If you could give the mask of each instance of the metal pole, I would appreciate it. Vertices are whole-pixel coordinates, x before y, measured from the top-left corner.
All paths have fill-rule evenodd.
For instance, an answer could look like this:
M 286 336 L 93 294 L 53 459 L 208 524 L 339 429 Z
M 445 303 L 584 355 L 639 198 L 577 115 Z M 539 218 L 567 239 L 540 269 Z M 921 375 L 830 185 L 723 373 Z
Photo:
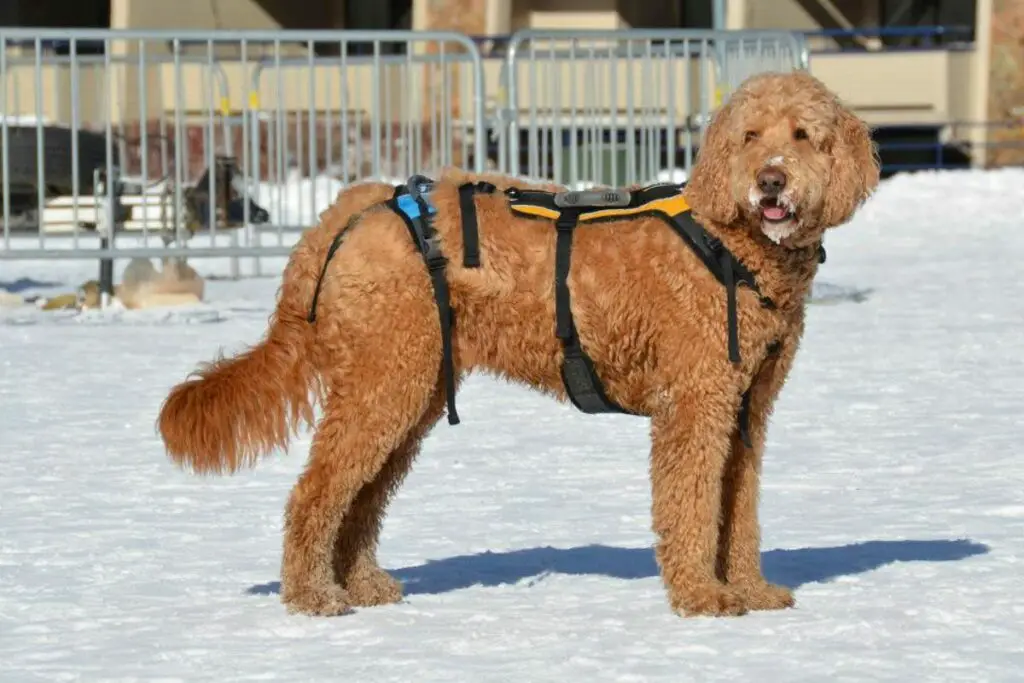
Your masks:
M 726 26 L 726 4 L 727 0 L 712 0 L 712 29 L 718 31 L 725 30 Z
M 114 295 L 113 268 L 113 258 L 101 258 L 100 263 L 99 281 L 101 298 L 101 308 L 106 308 L 109 304 L 111 299 Z M 100 248 L 105 252 L 111 249 L 111 241 L 109 237 L 105 235 L 100 239 Z

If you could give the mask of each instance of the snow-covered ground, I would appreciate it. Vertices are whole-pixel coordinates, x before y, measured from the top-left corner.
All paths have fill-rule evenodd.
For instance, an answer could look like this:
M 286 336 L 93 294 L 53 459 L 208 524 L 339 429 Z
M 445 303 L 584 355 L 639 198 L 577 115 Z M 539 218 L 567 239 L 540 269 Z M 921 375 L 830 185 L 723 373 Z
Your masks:
M 797 609 L 726 619 L 682 619 L 669 613 L 650 547 L 647 420 L 618 416 L 585 416 L 521 389 L 481 378 L 471 381 L 460 399 L 461 426 L 440 423 L 392 507 L 383 532 L 380 560 L 407 584 L 406 602 L 329 620 L 287 615 L 277 596 L 283 507 L 309 447 L 308 433 L 285 455 L 232 478 L 197 478 L 176 470 L 164 456 L 153 425 L 164 393 L 200 361 L 259 339 L 273 302 L 276 277 L 210 281 L 208 304 L 191 313 L 88 314 L 5 311 L 0 320 L 0 682 L 44 681 L 560 681 L 1024 681 L 1024 353 L 1024 298 L 1017 292 L 1024 254 L 1024 170 L 908 174 L 887 180 L 857 219 L 828 238 L 829 260 L 821 272 L 821 304 L 810 307 L 808 332 L 770 430 L 762 494 L 764 564 L 769 578 L 796 588 Z M 95 272 L 95 264 L 0 263 L 0 282 L 23 291 L 67 290 Z M 226 273 L 227 262 L 199 262 L 204 272 Z M 264 273 L 276 272 L 281 260 L 265 259 Z M 856 289 L 861 297 L 831 296 Z

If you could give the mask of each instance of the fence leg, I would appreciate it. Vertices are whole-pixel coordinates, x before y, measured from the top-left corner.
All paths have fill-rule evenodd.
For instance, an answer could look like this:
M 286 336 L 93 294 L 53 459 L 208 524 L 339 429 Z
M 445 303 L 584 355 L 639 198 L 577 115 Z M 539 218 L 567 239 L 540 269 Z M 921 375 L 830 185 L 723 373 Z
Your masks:
M 240 279 L 240 257 L 236 255 L 232 255 L 230 258 L 230 269 L 231 277 L 234 281 Z M 239 244 L 237 230 L 230 230 L 230 240 L 231 246 L 237 248 Z
M 113 267 L 113 259 L 103 257 L 100 261 L 99 283 L 100 291 L 100 308 L 104 309 L 108 307 L 114 294 Z M 100 241 L 100 245 L 101 249 L 106 250 L 110 248 L 110 240 L 108 236 L 103 236 Z

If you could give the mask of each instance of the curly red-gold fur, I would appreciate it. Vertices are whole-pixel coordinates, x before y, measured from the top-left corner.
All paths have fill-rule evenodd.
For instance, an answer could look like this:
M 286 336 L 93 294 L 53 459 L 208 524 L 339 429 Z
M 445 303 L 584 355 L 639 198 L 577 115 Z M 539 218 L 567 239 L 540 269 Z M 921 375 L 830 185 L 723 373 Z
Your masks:
M 817 247 L 825 230 L 847 221 L 878 182 L 878 164 L 866 126 L 812 75 L 801 73 L 758 75 L 743 83 L 712 121 L 685 192 L 698 220 L 755 272 L 761 291 L 777 305 L 769 309 L 746 287 L 738 292 L 741 364 L 727 360 L 726 292 L 678 236 L 657 218 L 645 217 L 580 228 L 575 234 L 569 283 L 578 333 L 612 400 L 651 419 L 652 524 L 658 538 L 656 555 L 671 607 L 682 614 L 740 614 L 752 609 L 777 609 L 794 604 L 790 590 L 767 583 L 761 572 L 757 493 L 768 418 L 794 359 L 803 330 L 805 301 L 818 266 Z M 410 468 L 421 441 L 445 411 L 438 316 L 428 273 L 401 219 L 379 204 L 394 192 L 390 184 L 368 183 L 347 188 L 299 242 L 285 271 L 278 305 L 265 342 L 233 360 L 222 360 L 169 393 L 159 424 L 172 459 L 206 472 L 233 471 L 275 447 L 282 447 L 294 425 L 311 417 L 312 398 L 323 408 L 307 464 L 286 505 L 281 597 L 290 610 L 311 614 L 341 614 L 356 606 L 399 601 L 402 587 L 376 563 L 377 538 L 388 502 Z M 449 170 L 439 176 L 431 198 L 437 209 L 435 224 L 450 260 L 448 274 L 456 320 L 454 339 L 457 385 L 472 370 L 490 372 L 566 400 L 560 374 L 562 347 L 555 335 L 554 273 L 555 231 L 551 222 L 514 216 L 500 190 L 510 186 L 560 188 Z M 483 267 L 463 268 L 458 184 L 482 179 L 494 183 L 500 192 L 476 197 Z M 767 224 L 755 179 L 767 166 L 785 173 L 790 220 Z M 327 266 L 314 324 L 305 320 L 330 242 L 342 231 L 345 241 Z M 750 449 L 736 433 L 740 396 L 750 388 Z

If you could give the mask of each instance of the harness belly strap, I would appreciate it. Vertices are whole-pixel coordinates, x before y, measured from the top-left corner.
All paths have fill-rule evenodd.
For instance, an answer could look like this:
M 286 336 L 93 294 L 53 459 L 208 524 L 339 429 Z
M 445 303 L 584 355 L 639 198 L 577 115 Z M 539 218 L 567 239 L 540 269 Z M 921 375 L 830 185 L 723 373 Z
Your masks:
M 556 302 L 556 334 L 562 342 L 563 350 L 562 378 L 568 398 L 578 409 L 587 414 L 608 413 L 629 413 L 606 395 L 592 360 L 581 345 L 572 315 L 568 277 L 571 265 L 572 242 L 580 211 L 575 209 L 563 209 L 556 222 L 555 298 Z

